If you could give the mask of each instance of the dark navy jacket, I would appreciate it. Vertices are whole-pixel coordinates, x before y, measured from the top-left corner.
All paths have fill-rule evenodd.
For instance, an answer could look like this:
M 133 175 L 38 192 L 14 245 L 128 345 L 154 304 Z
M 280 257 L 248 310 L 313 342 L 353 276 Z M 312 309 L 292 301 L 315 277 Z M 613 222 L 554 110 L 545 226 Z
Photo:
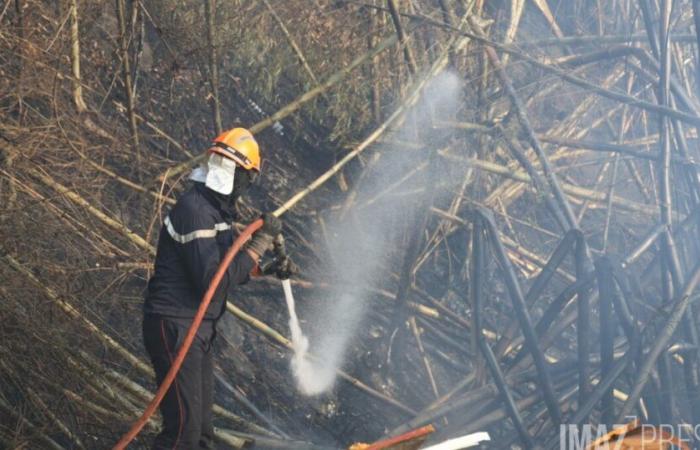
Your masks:
M 206 188 L 203 183 L 195 182 L 193 187 L 183 194 L 165 219 L 160 232 L 155 263 L 155 271 L 148 284 L 144 307 L 144 313 L 169 317 L 193 318 L 208 287 L 225 253 L 232 244 L 235 232 L 232 228 L 234 214 L 225 197 Z M 216 320 L 224 313 L 227 293 L 236 285 L 244 283 L 249 279 L 249 275 L 255 266 L 255 262 L 246 251 L 240 251 L 228 268 L 208 308 L 205 319 Z

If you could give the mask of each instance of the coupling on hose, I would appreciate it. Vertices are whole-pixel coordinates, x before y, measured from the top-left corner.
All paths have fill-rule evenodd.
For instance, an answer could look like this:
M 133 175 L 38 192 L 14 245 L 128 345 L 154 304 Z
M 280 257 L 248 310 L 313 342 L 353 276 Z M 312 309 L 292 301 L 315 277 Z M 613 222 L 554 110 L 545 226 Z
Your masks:
M 273 243 L 273 252 L 274 256 L 271 259 L 260 264 L 260 270 L 263 275 L 273 275 L 282 280 L 286 280 L 299 273 L 299 268 L 292 260 L 287 253 L 285 240 L 282 234 L 279 234 L 275 239 Z

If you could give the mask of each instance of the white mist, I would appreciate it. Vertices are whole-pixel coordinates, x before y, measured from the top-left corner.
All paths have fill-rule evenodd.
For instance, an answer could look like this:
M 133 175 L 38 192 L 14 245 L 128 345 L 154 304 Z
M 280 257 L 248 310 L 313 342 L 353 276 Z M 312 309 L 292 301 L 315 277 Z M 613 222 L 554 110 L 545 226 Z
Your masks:
M 345 214 L 328 221 L 326 228 L 328 262 L 318 277 L 333 288 L 322 293 L 324 299 L 312 307 L 308 318 L 310 341 L 302 334 L 294 307 L 294 301 L 288 280 L 284 286 L 290 317 L 290 325 L 294 354 L 291 364 L 299 391 L 306 395 L 316 395 L 327 391 L 333 386 L 338 368 L 342 367 L 346 353 L 367 310 L 372 288 L 387 288 L 387 268 L 397 272 L 403 252 L 397 250 L 405 247 L 404 238 L 407 226 L 415 215 L 426 213 L 417 210 L 421 203 L 410 193 L 418 189 L 432 189 L 436 187 L 425 185 L 427 179 L 438 179 L 442 184 L 456 185 L 464 176 L 453 182 L 443 170 L 434 177 L 417 176 L 405 177 L 412 171 L 429 169 L 425 163 L 430 152 L 436 150 L 435 134 L 440 132 L 431 129 L 432 119 L 447 120 L 454 118 L 460 101 L 461 80 L 454 74 L 445 72 L 432 80 L 426 88 L 423 97 L 409 114 L 406 123 L 387 137 L 399 142 L 408 141 L 423 146 L 419 151 L 388 144 L 378 149 L 379 159 L 363 176 L 357 186 L 354 204 Z M 428 132 L 431 136 L 429 143 L 420 141 Z M 307 357 L 309 350 L 314 354 L 313 360 Z

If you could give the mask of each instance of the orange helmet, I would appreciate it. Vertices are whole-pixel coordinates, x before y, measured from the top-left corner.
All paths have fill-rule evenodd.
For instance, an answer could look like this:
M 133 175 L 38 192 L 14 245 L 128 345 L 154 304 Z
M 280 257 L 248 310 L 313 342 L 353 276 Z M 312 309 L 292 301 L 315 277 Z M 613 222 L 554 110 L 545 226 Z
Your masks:
M 240 166 L 248 170 L 254 170 L 260 173 L 261 161 L 259 147 L 251 132 L 243 128 L 234 128 L 223 133 L 214 139 L 213 145 L 209 150 L 209 152 L 217 153 L 236 162 Z

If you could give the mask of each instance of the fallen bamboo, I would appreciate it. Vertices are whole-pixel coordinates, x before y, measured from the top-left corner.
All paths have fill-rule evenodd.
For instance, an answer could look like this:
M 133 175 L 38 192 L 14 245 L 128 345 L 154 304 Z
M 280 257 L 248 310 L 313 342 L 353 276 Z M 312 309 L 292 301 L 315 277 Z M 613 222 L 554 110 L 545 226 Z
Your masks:
M 155 374 L 150 366 L 138 358 L 85 317 L 69 303 L 61 298 L 49 287 L 44 285 L 36 276 L 9 254 L 5 254 L 2 261 L 24 275 L 34 284 L 44 292 L 46 296 L 59 306 L 62 310 L 72 318 L 79 321 L 87 329 L 108 347 L 115 351 L 133 367 L 139 370 L 142 374 L 150 379 L 154 378 Z M 125 387 L 145 401 L 149 400 L 151 394 L 139 385 L 126 377 L 108 369 L 105 374 L 118 381 Z M 214 412 L 237 423 L 248 423 L 241 418 L 218 405 L 214 405 Z
M 117 231 L 128 239 L 134 244 L 143 250 L 145 250 L 152 254 L 155 254 L 155 248 L 144 239 L 119 221 L 111 217 L 92 205 L 80 195 L 59 183 L 49 176 L 37 169 L 29 168 L 26 170 L 34 177 L 39 179 L 46 185 L 73 202 L 85 209 L 104 224 L 110 228 Z

